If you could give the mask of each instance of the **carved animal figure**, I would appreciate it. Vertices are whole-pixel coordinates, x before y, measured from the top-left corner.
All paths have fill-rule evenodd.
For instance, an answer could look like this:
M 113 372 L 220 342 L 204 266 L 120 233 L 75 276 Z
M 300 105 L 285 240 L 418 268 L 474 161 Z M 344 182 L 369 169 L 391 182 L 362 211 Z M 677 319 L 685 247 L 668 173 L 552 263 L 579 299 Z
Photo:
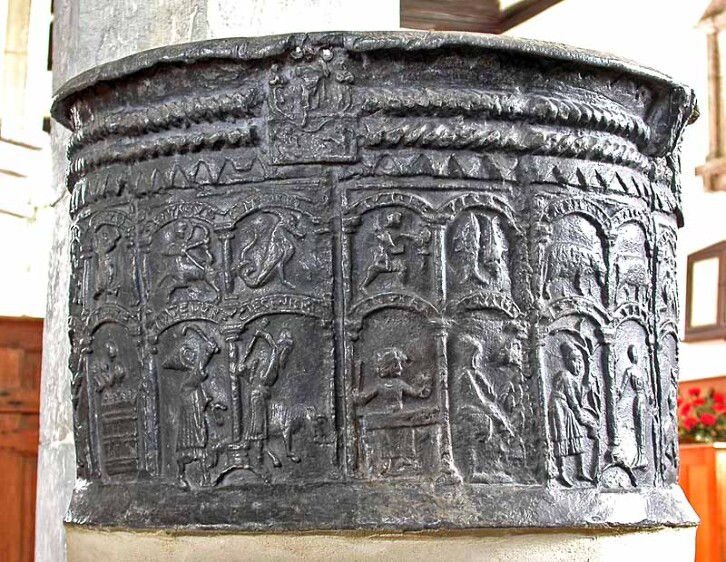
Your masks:
M 308 424 L 311 428 L 316 418 L 316 411 L 314 407 L 297 404 L 288 405 L 278 402 L 271 401 L 269 405 L 269 422 L 268 433 L 270 437 L 278 436 L 282 438 L 285 448 L 285 452 L 290 461 L 298 463 L 302 460 L 294 451 L 293 437 L 307 426 Z M 278 467 L 282 465 L 280 461 L 268 448 L 268 453 L 272 458 L 274 466 Z
M 559 298 L 569 296 L 573 294 L 587 297 L 600 299 L 600 289 L 604 283 L 605 271 L 598 254 L 586 246 L 574 243 L 555 243 L 550 246 L 546 266 L 544 294 L 546 298 Z
M 625 298 L 633 298 L 638 300 L 645 295 L 649 284 L 648 279 L 649 275 L 648 266 L 640 255 L 621 255 L 616 262 L 616 275 L 618 291 L 618 295 L 622 293 Z

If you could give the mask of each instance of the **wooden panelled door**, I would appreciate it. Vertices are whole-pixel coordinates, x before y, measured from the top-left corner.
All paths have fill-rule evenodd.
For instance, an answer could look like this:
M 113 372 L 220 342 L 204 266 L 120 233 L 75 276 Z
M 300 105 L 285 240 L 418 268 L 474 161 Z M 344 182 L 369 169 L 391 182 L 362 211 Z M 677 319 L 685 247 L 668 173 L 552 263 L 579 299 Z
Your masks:
M 38 446 L 40 373 L 41 369 L 42 319 L 0 318 L 0 561 L 5 562 L 29 562 L 33 561 L 36 475 Z

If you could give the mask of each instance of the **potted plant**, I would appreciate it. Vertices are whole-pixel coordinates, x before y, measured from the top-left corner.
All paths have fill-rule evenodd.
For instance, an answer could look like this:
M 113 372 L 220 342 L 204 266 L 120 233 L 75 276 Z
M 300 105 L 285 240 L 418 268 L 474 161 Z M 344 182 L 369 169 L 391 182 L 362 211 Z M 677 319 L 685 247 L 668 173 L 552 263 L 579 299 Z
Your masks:
M 717 441 L 726 441 L 726 394 L 717 392 L 712 388 L 704 392 L 698 387 L 692 387 L 686 392 L 686 396 L 679 396 L 678 401 L 679 425 L 679 438 L 682 443 L 711 443 Z

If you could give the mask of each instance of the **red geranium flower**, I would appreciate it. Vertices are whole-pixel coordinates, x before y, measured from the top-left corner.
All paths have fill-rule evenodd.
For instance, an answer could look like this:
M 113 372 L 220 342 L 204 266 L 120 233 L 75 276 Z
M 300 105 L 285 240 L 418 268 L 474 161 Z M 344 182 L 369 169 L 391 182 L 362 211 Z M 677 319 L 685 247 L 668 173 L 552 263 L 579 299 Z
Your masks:
M 715 403 L 713 409 L 715 413 L 720 414 L 726 413 L 726 404 L 721 403 L 717 403 L 716 405 Z
M 684 417 L 685 416 L 689 414 L 693 406 L 689 403 L 685 403 L 681 408 L 681 413 Z
M 677 406 L 679 406 L 680 407 L 683 403 L 683 398 L 679 396 L 677 399 Z
M 716 423 L 716 417 L 711 414 L 705 413 L 700 416 L 700 420 L 702 424 L 706 427 L 711 427 L 715 425 Z
M 714 392 L 713 397 L 713 401 L 718 404 L 725 404 L 726 402 L 726 396 L 722 393 L 718 392 Z
M 700 406 L 705 404 L 706 402 L 707 401 L 703 398 L 698 397 L 700 398 L 695 398 L 693 401 L 693 405 L 696 406 Z
M 693 396 L 695 397 L 700 395 L 701 391 L 700 387 L 693 387 L 688 390 L 689 395 Z
M 692 417 L 687 418 L 683 420 L 683 425 L 686 430 L 691 431 L 698 425 L 698 421 L 697 419 Z

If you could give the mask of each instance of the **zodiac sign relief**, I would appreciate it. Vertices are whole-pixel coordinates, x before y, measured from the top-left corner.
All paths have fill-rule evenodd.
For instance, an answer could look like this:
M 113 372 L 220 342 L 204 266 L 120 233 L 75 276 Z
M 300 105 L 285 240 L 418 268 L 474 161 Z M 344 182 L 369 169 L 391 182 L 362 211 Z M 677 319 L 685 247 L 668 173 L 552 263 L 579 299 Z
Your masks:
M 297 214 L 285 214 L 275 211 L 266 210 L 263 216 L 259 216 L 252 220 L 250 238 L 244 245 L 241 251 L 237 268 L 237 273 L 248 288 L 257 288 L 261 287 L 277 278 L 281 284 L 291 289 L 297 288 L 286 276 L 285 268 L 293 258 L 297 250 L 295 241 L 304 239 L 306 235 L 299 227 L 299 218 Z M 271 228 L 265 218 L 270 216 L 274 221 Z
M 420 409 L 413 409 L 408 404 L 408 399 L 427 399 L 431 394 L 432 376 L 421 373 L 415 376 L 410 384 L 404 379 L 406 366 L 410 361 L 407 355 L 399 348 L 390 347 L 376 353 L 373 360 L 373 375 L 376 379 L 366 388 L 359 388 L 354 392 L 353 401 L 357 406 L 365 409 L 364 413 L 360 414 L 362 429 L 361 439 L 369 470 L 375 476 L 402 476 L 419 472 L 423 465 L 417 442 L 416 428 L 429 423 L 430 413 Z M 359 366 L 359 378 L 362 370 L 362 362 Z
M 186 338 L 161 365 L 165 368 L 185 373 L 185 377 L 181 383 L 179 390 L 176 426 L 176 459 L 179 483 L 188 488 L 187 466 L 193 463 L 197 463 L 200 475 L 200 485 L 209 486 L 214 484 L 210 471 L 218 463 L 218 452 L 209 450 L 209 433 L 207 415 L 211 413 L 219 426 L 225 422 L 217 413 L 227 409 L 226 405 L 214 400 L 204 389 L 203 384 L 208 377 L 207 367 L 213 356 L 220 351 L 216 342 L 205 335 L 203 331 L 192 325 L 185 325 L 180 334 Z
M 168 229 L 164 232 L 162 245 L 159 252 L 167 258 L 166 265 L 161 277 L 155 286 L 156 293 L 162 296 L 165 302 L 171 301 L 181 290 L 185 291 L 190 298 L 198 298 L 210 290 L 214 292 L 214 301 L 220 301 L 221 293 L 217 280 L 218 273 L 213 266 L 216 260 L 211 250 L 211 234 L 208 226 L 185 219 L 179 219 Z
M 591 468 L 586 469 L 583 454 L 590 449 L 585 440 L 590 439 L 599 444 L 598 429 L 598 414 L 588 403 L 587 394 L 600 394 L 587 383 L 587 365 L 589 357 L 584 350 L 569 342 L 565 341 L 560 347 L 564 369 L 556 372 L 552 379 L 549 406 L 549 412 L 551 431 L 552 451 L 556 461 L 559 480 L 566 486 L 570 487 L 574 485 L 568 465 L 567 460 L 573 459 L 575 467 L 575 475 L 578 480 L 588 482 L 595 482 L 596 476 Z M 596 456 L 595 463 L 599 462 Z
M 551 299 L 562 298 L 572 296 L 581 296 L 594 299 L 599 301 L 601 292 L 604 282 L 605 269 L 600 259 L 591 247 L 574 243 L 556 243 L 551 245 L 547 256 L 544 294 L 546 298 Z
M 616 287 L 616 302 L 643 302 L 649 300 L 649 290 L 651 283 L 648 253 L 646 246 L 647 236 L 640 223 L 628 222 L 618 228 L 612 254 L 615 256 L 614 272 Z
M 605 262 L 600 238 L 597 229 L 586 218 L 570 215 L 556 221 L 553 225 L 553 238 L 558 241 L 550 244 L 544 259 L 544 280 L 543 295 L 549 300 L 577 296 L 588 298 L 598 303 L 602 302 L 602 292 L 605 286 L 606 278 Z
M 493 291 L 508 291 L 510 287 L 509 273 L 506 260 L 506 241 L 497 216 L 478 215 L 469 211 L 454 237 L 453 251 L 462 257 L 461 266 L 464 279 L 473 281 Z
M 395 279 L 401 286 L 406 284 L 410 267 L 407 257 L 408 241 L 414 247 L 416 255 L 420 258 L 420 270 L 425 266 L 426 259 L 430 254 L 429 246 L 432 238 L 432 232 L 424 226 L 416 235 L 402 230 L 404 219 L 402 212 L 392 211 L 387 213 L 382 218 L 379 214 L 373 232 L 375 243 L 371 258 L 365 269 L 365 275 L 358 289 L 365 294 L 372 283 L 383 274 L 387 283 Z

